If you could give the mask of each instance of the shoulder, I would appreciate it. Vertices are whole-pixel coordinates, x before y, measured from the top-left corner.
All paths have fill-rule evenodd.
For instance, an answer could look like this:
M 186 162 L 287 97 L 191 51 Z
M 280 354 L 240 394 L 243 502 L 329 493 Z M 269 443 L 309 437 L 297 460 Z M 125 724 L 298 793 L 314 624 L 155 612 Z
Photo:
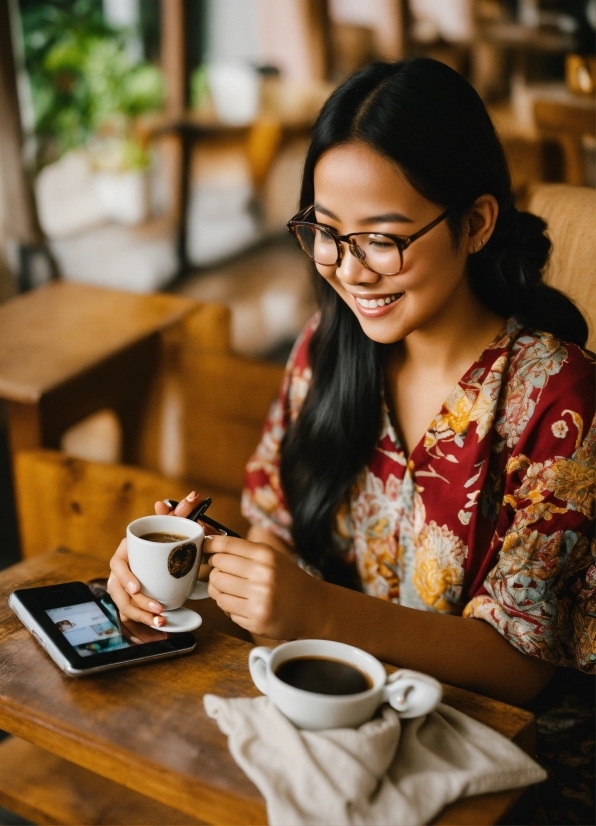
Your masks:
M 508 387 L 523 385 L 529 393 L 535 390 L 541 395 L 548 397 L 554 392 L 558 395 L 566 390 L 578 392 L 582 397 L 593 399 L 596 380 L 596 363 L 594 355 L 573 343 L 562 341 L 549 333 L 533 330 L 520 330 L 519 334 L 512 343 L 507 381 Z
M 594 356 L 577 345 L 559 340 L 549 333 L 535 330 L 520 329 L 510 342 L 509 361 L 496 424 L 498 430 L 510 449 L 516 446 L 522 437 L 526 438 L 548 420 L 549 428 L 570 413 L 575 420 L 588 424 L 594 416 L 595 410 L 596 371 Z
M 551 334 L 541 330 L 521 329 L 514 338 L 511 348 L 511 371 L 527 370 L 533 366 L 545 370 L 551 375 L 556 375 L 562 371 L 569 378 L 573 375 L 581 375 L 587 378 L 594 375 L 594 369 L 596 361 L 593 353 L 567 341 L 562 341 Z

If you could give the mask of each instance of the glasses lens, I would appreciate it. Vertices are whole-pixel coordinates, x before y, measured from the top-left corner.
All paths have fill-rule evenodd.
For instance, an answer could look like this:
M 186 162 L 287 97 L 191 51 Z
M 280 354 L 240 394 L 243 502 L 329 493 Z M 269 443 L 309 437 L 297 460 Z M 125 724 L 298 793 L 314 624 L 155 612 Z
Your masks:
M 317 263 L 326 266 L 333 266 L 337 263 L 338 253 L 336 243 L 331 235 L 315 225 L 301 225 L 296 228 L 296 235 L 301 246 L 308 256 Z
M 369 268 L 379 274 L 390 275 L 400 273 L 402 266 L 402 253 L 396 242 L 389 237 L 384 235 L 363 233 L 353 236 L 353 245 L 358 247 L 362 251 L 357 257 Z

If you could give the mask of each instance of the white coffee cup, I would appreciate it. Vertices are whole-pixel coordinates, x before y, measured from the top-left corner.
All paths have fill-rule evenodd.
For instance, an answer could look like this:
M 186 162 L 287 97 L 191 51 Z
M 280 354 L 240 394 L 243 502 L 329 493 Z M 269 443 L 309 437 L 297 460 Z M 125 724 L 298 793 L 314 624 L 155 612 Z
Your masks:
M 139 581 L 141 592 L 161 603 L 166 611 L 178 609 L 189 599 L 201 599 L 207 597 L 206 583 L 196 582 L 201 562 L 204 533 L 202 526 L 182 517 L 166 515 L 156 515 L 139 518 L 127 526 L 127 546 L 130 569 Z M 168 542 L 160 542 L 143 539 L 142 536 L 150 533 L 170 533 L 185 537 L 185 539 Z
M 268 696 L 275 706 L 299 728 L 314 730 L 343 727 L 357 727 L 371 719 L 380 705 L 387 701 L 404 719 L 420 716 L 432 711 L 442 699 L 441 683 L 428 675 L 404 669 L 388 676 L 381 662 L 363 650 L 338 642 L 312 639 L 287 642 L 275 648 L 256 647 L 249 654 L 249 668 L 252 679 L 259 690 Z M 275 672 L 285 661 L 304 657 L 327 658 L 352 665 L 367 676 L 372 685 L 370 689 L 355 694 L 339 695 L 320 694 L 292 686 L 280 679 Z

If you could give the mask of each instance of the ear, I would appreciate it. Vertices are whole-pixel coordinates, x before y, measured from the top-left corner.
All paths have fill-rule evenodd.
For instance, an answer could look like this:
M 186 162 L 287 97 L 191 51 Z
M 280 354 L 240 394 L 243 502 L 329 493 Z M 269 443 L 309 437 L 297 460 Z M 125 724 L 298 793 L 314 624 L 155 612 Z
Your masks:
M 497 219 L 499 211 L 498 203 L 493 195 L 489 194 L 485 194 L 477 198 L 468 216 L 469 225 L 466 240 L 468 254 L 472 254 L 481 250 L 486 244 L 492 235 Z

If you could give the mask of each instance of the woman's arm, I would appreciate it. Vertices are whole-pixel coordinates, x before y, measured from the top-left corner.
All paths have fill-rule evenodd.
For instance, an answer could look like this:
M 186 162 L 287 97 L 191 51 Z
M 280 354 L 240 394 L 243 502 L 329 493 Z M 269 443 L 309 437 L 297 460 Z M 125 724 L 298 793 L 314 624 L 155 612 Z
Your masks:
M 383 661 L 428 673 L 444 682 L 472 690 L 515 705 L 526 703 L 537 695 L 552 677 L 555 667 L 538 658 L 528 656 L 515 648 L 495 629 L 484 621 L 412 609 L 326 583 L 315 583 L 314 590 L 320 590 L 315 604 L 325 606 L 319 632 L 316 636 L 348 643 L 364 649 Z
M 289 547 L 264 529 L 253 528 L 249 535 L 252 541 L 217 536 L 208 541 L 208 552 L 212 553 L 209 591 L 220 607 L 231 615 L 233 620 L 254 634 L 271 639 L 318 638 L 341 641 L 364 649 L 385 662 L 425 672 L 444 682 L 463 687 L 517 705 L 527 702 L 539 693 L 555 672 L 552 665 L 518 651 L 497 631 L 484 621 L 411 609 L 327 583 L 310 576 L 294 564 L 288 555 Z

